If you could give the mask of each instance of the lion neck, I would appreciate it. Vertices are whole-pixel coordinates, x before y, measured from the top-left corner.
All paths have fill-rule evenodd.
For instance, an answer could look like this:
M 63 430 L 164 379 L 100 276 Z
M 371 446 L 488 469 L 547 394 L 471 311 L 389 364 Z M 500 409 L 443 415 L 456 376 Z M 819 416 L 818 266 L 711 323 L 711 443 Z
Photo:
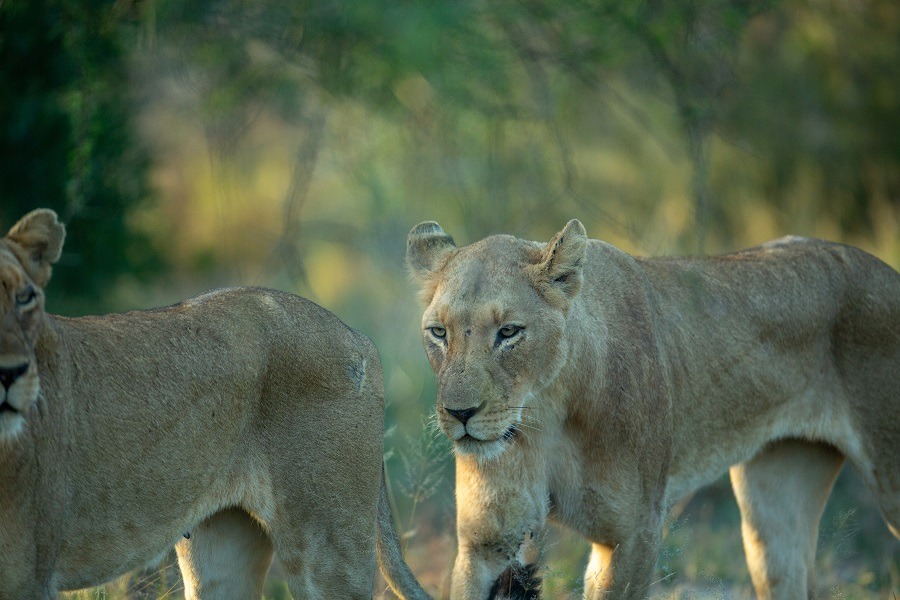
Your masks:
M 46 312 L 43 316 L 38 336 L 35 345 L 35 353 L 40 369 L 49 361 L 49 359 L 57 353 L 59 345 L 59 338 L 58 325 L 54 318 Z

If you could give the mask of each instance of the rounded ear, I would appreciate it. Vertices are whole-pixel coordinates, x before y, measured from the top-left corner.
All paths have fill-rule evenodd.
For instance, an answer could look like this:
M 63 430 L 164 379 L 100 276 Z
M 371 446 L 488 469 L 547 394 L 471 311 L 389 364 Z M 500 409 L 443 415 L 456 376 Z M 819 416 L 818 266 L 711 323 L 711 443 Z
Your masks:
M 28 274 L 37 285 L 43 288 L 49 281 L 52 271 L 52 266 L 60 257 L 66 233 L 64 225 L 60 223 L 55 212 L 48 209 L 37 209 L 24 216 L 10 229 L 5 238 Z
M 546 245 L 537 264 L 530 267 L 530 275 L 537 286 L 551 300 L 557 300 L 566 309 L 570 300 L 576 296 L 583 282 L 582 268 L 588 239 L 584 227 L 577 219 L 573 219 Z
M 443 267 L 452 252 L 456 247 L 453 238 L 444 231 L 436 222 L 429 221 L 418 224 L 408 233 L 406 261 L 411 272 L 421 285 L 426 285 L 435 273 Z

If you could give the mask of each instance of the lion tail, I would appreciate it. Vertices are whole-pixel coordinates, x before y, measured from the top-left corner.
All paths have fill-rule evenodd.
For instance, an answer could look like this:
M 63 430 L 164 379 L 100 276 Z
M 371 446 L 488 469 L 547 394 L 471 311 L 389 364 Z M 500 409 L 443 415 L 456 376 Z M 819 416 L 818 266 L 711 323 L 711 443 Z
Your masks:
M 410 569 L 403 556 L 400 541 L 394 523 L 389 500 L 387 494 L 386 481 L 383 466 L 377 518 L 378 524 L 378 533 L 376 543 L 377 560 L 382 574 L 394 593 L 405 600 L 432 600 L 430 595 L 424 590 Z

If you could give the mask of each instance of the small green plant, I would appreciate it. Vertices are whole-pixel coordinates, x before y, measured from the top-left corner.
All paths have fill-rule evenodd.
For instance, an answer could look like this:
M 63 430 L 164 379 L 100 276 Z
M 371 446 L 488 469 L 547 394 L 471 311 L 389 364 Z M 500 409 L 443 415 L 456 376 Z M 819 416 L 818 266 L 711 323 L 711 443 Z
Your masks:
M 403 535 L 404 539 L 409 539 L 416 534 L 415 522 L 416 512 L 421 503 L 434 495 L 446 478 L 446 459 L 450 451 L 446 437 L 441 433 L 437 425 L 436 415 L 432 415 L 423 425 L 421 436 L 414 440 L 407 439 L 407 443 L 400 447 L 397 452 L 402 468 L 397 482 L 401 491 L 411 502 Z

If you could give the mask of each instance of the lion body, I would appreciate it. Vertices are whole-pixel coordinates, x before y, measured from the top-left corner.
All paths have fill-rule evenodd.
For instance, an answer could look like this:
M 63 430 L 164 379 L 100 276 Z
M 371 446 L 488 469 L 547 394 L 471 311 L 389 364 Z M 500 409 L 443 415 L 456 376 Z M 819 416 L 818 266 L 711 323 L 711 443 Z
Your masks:
M 874 495 L 893 534 L 900 533 L 900 279 L 891 267 L 858 249 L 814 240 L 785 239 L 739 253 L 706 259 L 639 259 L 586 236 L 575 220 L 547 245 L 497 235 L 460 249 L 435 223 L 421 224 L 410 233 L 408 260 L 423 286 L 425 345 L 438 379 L 438 416 L 457 451 L 458 554 L 453 574 L 452 598 L 527 597 L 539 583 L 532 578 L 496 591 L 497 581 L 513 581 L 508 572 L 533 574 L 548 518 L 584 535 L 594 547 L 585 578 L 585 597 L 640 598 L 647 595 L 665 518 L 675 502 L 729 470 L 740 507 L 747 561 L 759 598 L 797 599 L 811 594 L 818 521 L 836 475 L 846 457 Z
M 383 386 L 378 354 L 370 341 L 315 304 L 290 294 L 257 288 L 224 289 L 164 309 L 75 319 L 45 315 L 41 289 L 47 281 L 25 263 L 29 243 L 16 228 L 0 242 L 0 272 L 4 290 L 22 289 L 14 303 L 3 297 L 4 332 L 10 332 L 0 353 L 7 366 L 18 357 L 39 382 L 40 396 L 19 400 L 16 380 L 8 388 L 5 418 L 21 420 L 0 433 L 0 598 L 47 599 L 64 590 L 94 585 L 152 563 L 175 545 L 188 598 L 258 598 L 274 552 L 278 554 L 294 597 L 371 598 L 376 561 L 376 532 L 387 547 L 392 569 L 402 568 L 382 486 Z M 15 317 L 42 321 L 21 335 L 15 335 Z M 36 290 L 39 306 L 21 302 Z

